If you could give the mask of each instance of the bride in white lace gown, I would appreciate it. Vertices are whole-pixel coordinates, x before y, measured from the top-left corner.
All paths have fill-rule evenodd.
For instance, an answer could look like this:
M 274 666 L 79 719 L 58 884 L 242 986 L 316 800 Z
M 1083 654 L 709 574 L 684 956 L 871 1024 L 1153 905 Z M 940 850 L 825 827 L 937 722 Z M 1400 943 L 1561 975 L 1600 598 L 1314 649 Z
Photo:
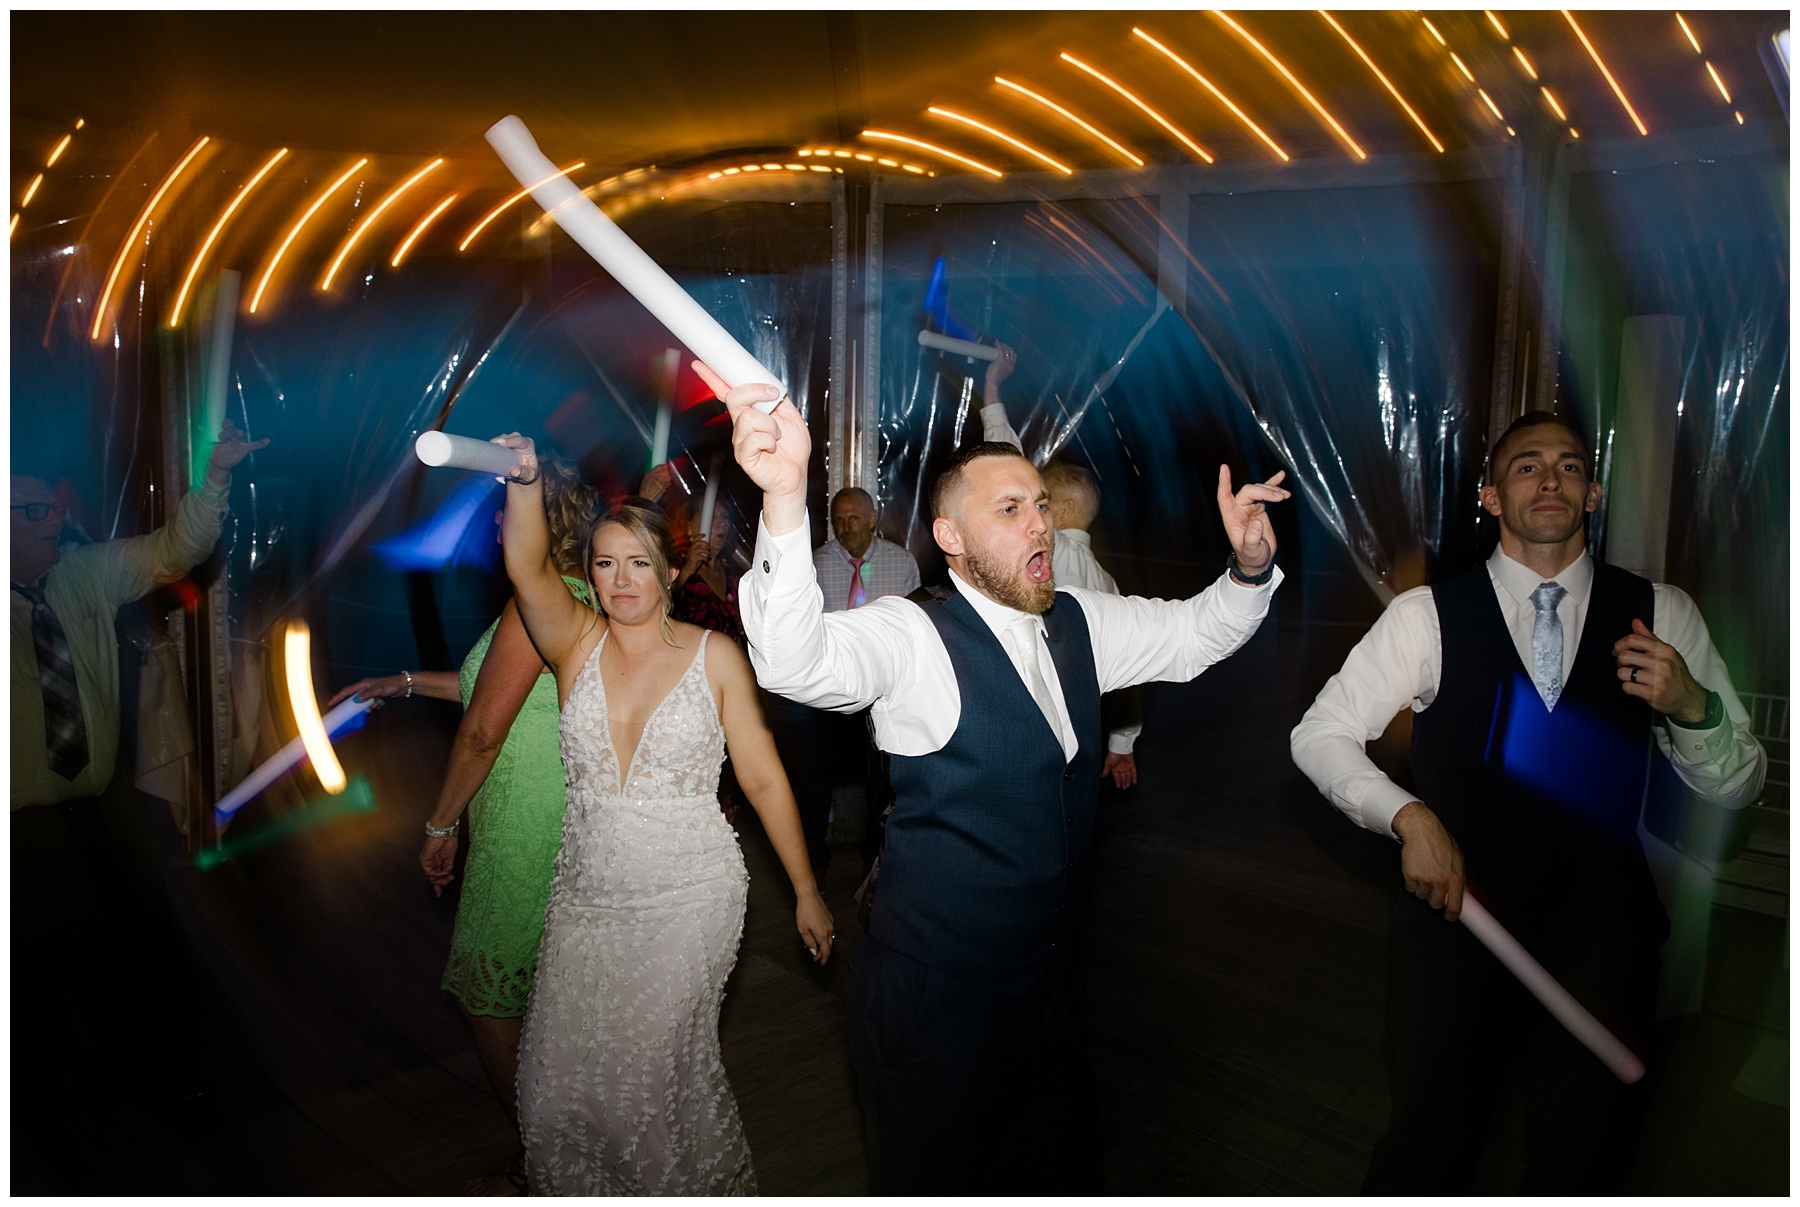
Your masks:
M 507 564 L 527 631 L 558 677 L 568 803 L 534 988 L 524 1024 L 518 1074 L 519 1114 L 531 1191 L 540 1194 L 748 1194 L 757 1189 L 748 1146 L 721 1058 L 718 1019 L 726 980 L 734 965 L 745 911 L 747 876 L 737 841 L 716 800 L 720 764 L 728 743 L 740 786 L 759 816 L 796 889 L 796 928 L 817 961 L 829 959 L 833 924 L 811 874 L 793 798 L 757 704 L 753 673 L 736 644 L 669 619 L 667 527 L 660 513 L 623 506 L 601 518 L 592 537 L 588 573 L 604 617 L 578 604 L 548 562 L 542 501 L 529 440 L 513 435 L 499 441 L 526 453 L 522 483 L 509 484 L 504 536 Z

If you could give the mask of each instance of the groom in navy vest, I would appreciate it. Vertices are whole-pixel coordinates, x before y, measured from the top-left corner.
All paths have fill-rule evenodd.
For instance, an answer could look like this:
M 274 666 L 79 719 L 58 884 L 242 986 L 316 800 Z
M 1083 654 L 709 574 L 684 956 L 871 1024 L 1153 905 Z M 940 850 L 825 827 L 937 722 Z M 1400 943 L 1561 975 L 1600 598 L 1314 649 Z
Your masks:
M 850 612 L 824 613 L 809 551 L 805 499 L 810 442 L 804 420 L 787 400 L 768 416 L 752 408 L 774 391 L 714 384 L 733 416 L 735 456 L 764 494 L 755 558 L 739 592 L 753 662 L 764 688 L 804 704 L 846 712 L 870 708 L 878 746 L 890 754 L 895 795 L 870 929 L 856 947 L 845 995 L 849 1043 L 865 1117 L 872 1190 L 878 1193 L 1098 1193 L 1102 1184 L 1096 1097 L 1085 1052 L 1079 952 L 1103 751 L 1101 693 L 1151 680 L 1188 680 L 1239 648 L 1260 625 L 1280 577 L 1264 506 L 1289 496 L 1275 477 L 1234 491 L 1222 466 L 1218 500 L 1233 550 L 1230 571 L 1194 599 L 1170 602 L 1055 588 L 1047 493 L 1036 468 L 1012 444 L 976 443 L 950 459 L 932 490 L 933 533 L 949 564 L 954 591 L 923 604 L 891 596 Z

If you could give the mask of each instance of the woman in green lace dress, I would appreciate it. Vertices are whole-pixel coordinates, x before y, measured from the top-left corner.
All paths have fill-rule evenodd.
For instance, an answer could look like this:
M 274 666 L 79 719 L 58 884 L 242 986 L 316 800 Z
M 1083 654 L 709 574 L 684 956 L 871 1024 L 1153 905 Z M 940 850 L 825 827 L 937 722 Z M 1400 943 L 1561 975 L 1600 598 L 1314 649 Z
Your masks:
M 459 700 L 466 705 L 436 807 L 428 821 L 420 861 L 437 894 L 453 880 L 460 816 L 468 811 L 470 848 L 443 987 L 456 998 L 470 1025 L 485 1070 L 507 1112 L 514 1117 L 519 1036 L 536 968 L 551 876 L 560 844 L 565 798 L 556 685 L 510 603 L 470 650 L 457 677 L 445 672 L 406 672 L 353 684 L 333 698 L 402 698 L 415 693 Z M 595 493 L 565 464 L 544 465 L 553 548 L 559 565 L 579 576 L 578 541 L 598 502 Z M 581 578 L 564 575 L 572 593 L 585 600 L 589 590 Z

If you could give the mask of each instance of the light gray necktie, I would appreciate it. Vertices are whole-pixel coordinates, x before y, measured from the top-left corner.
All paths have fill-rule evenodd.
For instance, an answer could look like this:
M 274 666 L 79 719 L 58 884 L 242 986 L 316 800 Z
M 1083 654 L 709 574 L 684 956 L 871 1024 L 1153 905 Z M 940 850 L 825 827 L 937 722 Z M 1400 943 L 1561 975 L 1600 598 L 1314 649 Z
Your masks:
M 1030 693 L 1038 705 L 1059 745 L 1062 745 L 1062 732 L 1055 705 L 1048 686 L 1041 672 L 1038 656 L 1035 620 L 1029 616 L 1023 616 L 1006 629 L 1005 641 Z
M 1534 683 L 1547 708 L 1554 710 L 1563 688 L 1564 629 L 1556 608 L 1567 590 L 1556 583 L 1543 583 L 1530 595 L 1536 610 L 1532 642 Z

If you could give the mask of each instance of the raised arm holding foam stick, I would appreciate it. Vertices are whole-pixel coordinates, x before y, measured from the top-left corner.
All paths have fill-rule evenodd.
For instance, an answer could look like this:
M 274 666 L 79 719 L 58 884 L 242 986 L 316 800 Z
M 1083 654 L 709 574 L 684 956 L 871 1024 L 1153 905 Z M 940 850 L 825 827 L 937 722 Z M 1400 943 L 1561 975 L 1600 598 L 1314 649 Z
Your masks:
M 1222 466 L 1217 493 L 1235 568 L 1193 599 L 1171 602 L 1056 589 L 1046 491 L 1036 469 L 1012 445 L 977 442 L 952 459 L 932 489 L 933 534 L 950 566 L 954 592 L 923 604 L 895 595 L 827 614 L 814 571 L 804 504 L 811 444 L 805 423 L 789 402 L 763 413 L 771 392 L 756 384 L 736 388 L 696 365 L 731 412 L 736 459 L 764 495 L 753 566 L 740 585 L 743 619 L 762 686 L 801 704 L 846 713 L 870 707 L 877 744 L 890 755 L 895 797 L 869 929 L 855 949 L 845 995 L 850 1051 L 869 1134 L 870 1190 L 906 1194 L 1097 1194 L 1101 1184 L 1097 1105 L 1084 1052 L 1080 951 L 1102 757 L 1100 693 L 1141 681 L 1190 679 L 1240 647 L 1264 619 L 1280 575 L 1265 507 L 1288 497 L 1279 475 L 1235 490 Z
M 486 139 L 521 185 L 529 189 L 535 201 L 587 252 L 697 356 L 710 365 L 731 385 L 758 383 L 775 387 L 777 401 L 786 394 L 786 386 L 759 362 L 557 168 L 543 155 L 525 124 L 515 116 L 508 116 L 487 130 Z M 767 413 L 775 408 L 767 400 L 758 406 Z
M 1646 1053 L 1654 1021 L 1660 945 L 1668 932 L 1638 833 L 1650 757 L 1666 757 L 1687 786 L 1732 808 L 1749 804 L 1761 788 L 1765 759 L 1694 603 L 1682 592 L 1595 561 L 1586 552 L 1586 517 L 1600 506 L 1601 487 L 1588 479 L 1589 449 L 1580 434 L 1549 412 L 1532 412 L 1513 424 L 1491 448 L 1481 505 L 1498 520 L 1499 545 L 1487 563 L 1470 573 L 1398 596 L 1320 694 L 1291 737 L 1294 762 L 1350 820 L 1401 842 L 1388 1001 L 1394 1113 L 1362 1188 L 1369 1194 L 1466 1194 L 1508 1061 L 1522 1067 L 1530 1120 L 1522 1193 L 1616 1194 L 1633 1149 L 1645 1101 L 1629 1051 Z M 1416 794 L 1389 781 L 1363 750 L 1408 705 L 1413 709 L 1412 768 Z M 1471 911 L 1465 881 L 1489 911 Z

